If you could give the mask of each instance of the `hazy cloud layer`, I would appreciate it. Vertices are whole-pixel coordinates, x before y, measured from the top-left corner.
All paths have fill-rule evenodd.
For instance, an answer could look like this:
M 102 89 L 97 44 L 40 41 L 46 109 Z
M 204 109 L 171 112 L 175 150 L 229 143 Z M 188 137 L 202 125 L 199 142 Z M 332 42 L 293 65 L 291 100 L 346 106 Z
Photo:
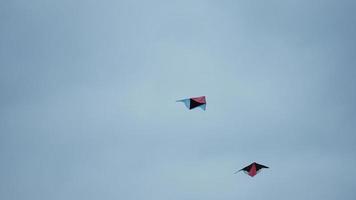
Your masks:
M 120 199 L 125 200 L 152 199 L 190 200 L 237 199 L 324 199 L 355 199 L 356 133 L 356 28 L 355 1 L 278 0 L 218 1 L 147 1 L 81 0 L 75 1 L 13 0 L 0 2 L 0 199 L 15 200 L 23 199 L 36 200 Z M 174 100 L 199 95 L 207 95 L 207 111 L 189 110 Z M 232 175 L 236 171 L 254 160 L 271 167 L 254 178 L 242 174 Z

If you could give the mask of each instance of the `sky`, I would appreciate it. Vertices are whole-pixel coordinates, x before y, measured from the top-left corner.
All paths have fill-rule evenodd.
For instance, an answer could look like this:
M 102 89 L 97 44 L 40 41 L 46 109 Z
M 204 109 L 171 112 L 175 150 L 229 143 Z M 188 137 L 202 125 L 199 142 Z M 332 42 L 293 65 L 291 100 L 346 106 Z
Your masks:
M 95 200 L 99 199 L 112 200 L 161 200 L 266 199 L 314 200 L 355 199 L 356 175 L 356 36 L 356 2 L 352 0 L 180 0 L 173 1 L 153 0 L 60 0 L 1 0 L 0 8 L 0 199 L 13 200 Z M 204 95 L 207 99 L 207 110 L 187 110 L 183 104 L 174 101 L 184 98 Z M 257 162 L 270 167 L 252 178 L 242 173 L 232 174 L 252 162 Z

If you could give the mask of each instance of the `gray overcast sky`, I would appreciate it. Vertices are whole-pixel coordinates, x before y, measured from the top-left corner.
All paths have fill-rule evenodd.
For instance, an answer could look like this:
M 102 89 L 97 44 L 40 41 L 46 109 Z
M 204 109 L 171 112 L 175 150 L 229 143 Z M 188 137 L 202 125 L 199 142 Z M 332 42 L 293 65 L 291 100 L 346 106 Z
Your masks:
M 313 200 L 356 199 L 356 67 L 356 0 L 273 0 L 269 1 L 261 0 L 179 0 L 175 1 L 65 0 L 0 0 L 0 199 L 9 200 L 118 200 L 161 200 L 270 199 Z M 208 103 L 206 112 L 199 110 L 186 110 L 183 104 L 174 103 L 178 98 L 206 95 Z M 252 179 L 242 173 L 233 176 L 233 172 L 254 161 L 271 167 Z

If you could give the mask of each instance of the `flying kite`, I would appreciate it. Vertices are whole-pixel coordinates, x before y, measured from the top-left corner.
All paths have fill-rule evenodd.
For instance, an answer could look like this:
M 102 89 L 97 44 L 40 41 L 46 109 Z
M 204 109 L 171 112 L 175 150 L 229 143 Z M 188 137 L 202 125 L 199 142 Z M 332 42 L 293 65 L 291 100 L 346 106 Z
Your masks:
M 205 96 L 202 96 L 198 97 L 191 98 L 179 100 L 175 101 L 177 102 L 183 102 L 187 108 L 191 110 L 192 109 L 199 107 L 204 110 L 206 110 L 206 101 Z
M 255 162 L 253 162 L 253 163 L 243 168 L 236 172 L 235 173 L 235 174 L 241 171 L 243 171 L 250 176 L 253 177 L 263 168 L 269 168 L 269 167 L 259 164 Z

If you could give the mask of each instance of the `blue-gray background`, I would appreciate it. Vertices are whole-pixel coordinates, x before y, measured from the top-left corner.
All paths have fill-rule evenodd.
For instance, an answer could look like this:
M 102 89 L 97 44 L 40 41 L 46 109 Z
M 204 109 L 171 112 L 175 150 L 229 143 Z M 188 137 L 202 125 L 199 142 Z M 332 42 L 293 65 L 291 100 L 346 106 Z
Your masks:
M 356 2 L 352 0 L 294 0 L 199 1 L 189 0 L 166 1 L 70 0 L 0 0 L 0 199 L 9 200 L 85 200 L 108 199 L 137 200 L 141 199 L 162 200 L 264 199 L 356 199 L 356 132 L 356 36 Z M 208 100 L 207 111 L 185 109 L 184 104 L 174 103 L 178 98 L 206 95 Z M 272 167 L 251 178 L 242 173 L 233 175 L 235 171 L 254 161 Z

